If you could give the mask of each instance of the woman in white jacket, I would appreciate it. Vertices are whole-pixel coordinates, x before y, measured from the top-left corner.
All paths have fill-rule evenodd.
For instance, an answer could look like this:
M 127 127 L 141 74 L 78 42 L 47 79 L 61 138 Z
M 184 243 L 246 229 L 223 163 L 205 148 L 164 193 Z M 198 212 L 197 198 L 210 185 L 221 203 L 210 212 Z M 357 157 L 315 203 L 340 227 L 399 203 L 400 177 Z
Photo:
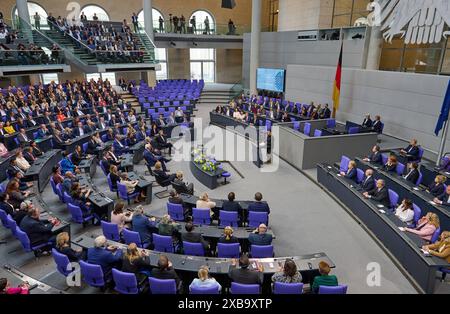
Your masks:
M 397 207 L 395 214 L 401 221 L 406 223 L 409 224 L 413 222 L 414 218 L 414 214 L 413 205 L 412 201 L 408 199 L 404 199 L 401 204 Z

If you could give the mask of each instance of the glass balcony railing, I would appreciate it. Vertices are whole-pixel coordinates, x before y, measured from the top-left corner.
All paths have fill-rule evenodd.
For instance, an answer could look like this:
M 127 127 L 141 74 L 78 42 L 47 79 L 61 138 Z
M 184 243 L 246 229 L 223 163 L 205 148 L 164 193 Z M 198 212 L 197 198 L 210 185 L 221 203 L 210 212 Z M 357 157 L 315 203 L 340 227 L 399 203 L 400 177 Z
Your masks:
M 176 26 L 172 23 L 165 21 L 161 23 L 153 23 L 153 29 L 155 34 L 183 34 L 206 35 L 231 35 L 240 36 L 251 31 L 251 26 L 243 26 L 231 24 L 210 24 L 207 26 L 203 23 L 196 23 L 195 25 L 186 23 L 182 24 Z

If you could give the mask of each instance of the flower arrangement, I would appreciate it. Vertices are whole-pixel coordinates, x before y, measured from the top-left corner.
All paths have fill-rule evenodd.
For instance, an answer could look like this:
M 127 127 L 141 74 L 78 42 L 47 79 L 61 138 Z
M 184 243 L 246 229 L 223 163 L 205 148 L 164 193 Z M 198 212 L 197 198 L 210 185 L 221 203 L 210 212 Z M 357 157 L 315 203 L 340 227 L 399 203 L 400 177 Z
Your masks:
M 209 172 L 215 172 L 217 169 L 216 160 L 215 162 L 214 158 L 210 157 L 207 156 L 198 149 L 194 149 L 192 152 L 194 162 L 197 164 L 201 165 L 201 169 L 204 171 Z

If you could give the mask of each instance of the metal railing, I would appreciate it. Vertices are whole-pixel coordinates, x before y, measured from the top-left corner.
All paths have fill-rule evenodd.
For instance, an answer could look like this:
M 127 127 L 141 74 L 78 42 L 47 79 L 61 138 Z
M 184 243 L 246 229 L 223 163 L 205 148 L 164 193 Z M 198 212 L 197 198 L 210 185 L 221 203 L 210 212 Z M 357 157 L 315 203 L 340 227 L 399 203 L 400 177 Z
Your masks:
M 230 89 L 230 93 L 229 98 L 230 101 L 235 98 L 239 96 L 244 90 L 243 83 L 242 85 L 242 80 L 233 85 Z
M 251 27 L 244 25 L 238 25 L 218 24 L 210 23 L 208 28 L 204 23 L 197 22 L 195 25 L 186 22 L 184 25 L 175 25 L 169 21 L 165 21 L 161 23 L 153 23 L 153 27 L 154 33 L 158 34 L 178 34 L 211 35 L 242 35 L 251 31 Z

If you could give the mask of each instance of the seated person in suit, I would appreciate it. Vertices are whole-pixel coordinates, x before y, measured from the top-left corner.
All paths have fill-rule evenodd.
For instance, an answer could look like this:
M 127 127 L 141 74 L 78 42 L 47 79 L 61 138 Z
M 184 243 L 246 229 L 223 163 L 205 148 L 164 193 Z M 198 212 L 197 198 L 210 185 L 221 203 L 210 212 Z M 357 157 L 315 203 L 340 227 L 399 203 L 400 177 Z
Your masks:
M 368 192 L 373 190 L 375 187 L 375 182 L 373 176 L 373 170 L 369 168 L 365 172 L 365 177 L 363 181 L 361 182 L 361 186 L 364 192 Z
M 86 148 L 86 153 L 90 155 L 95 155 L 96 153 L 96 149 L 101 147 L 101 144 L 96 140 L 97 136 L 99 139 L 99 134 L 97 133 L 95 133 L 90 139 L 88 143 L 87 150 Z
M 171 154 L 172 148 L 173 147 L 172 143 L 168 142 L 167 138 L 164 134 L 164 132 L 163 130 L 159 130 L 158 135 L 156 135 L 154 139 L 159 149 L 163 149 L 168 148 L 169 150 L 169 155 Z
M 75 134 L 78 138 L 78 136 L 82 136 L 88 133 L 85 126 L 83 126 L 82 122 L 78 122 L 77 125 L 77 126 L 74 131 Z
M 117 189 L 117 182 L 120 182 L 120 174 L 118 170 L 118 167 L 114 165 L 111 165 L 109 171 L 110 171 L 109 174 L 111 182 L 112 187 L 115 189 Z
M 325 104 L 325 106 L 319 115 L 319 119 L 329 119 L 331 116 L 331 110 L 329 109 L 329 105 L 327 104 Z
M 277 282 L 284 283 L 301 283 L 302 281 L 302 277 L 300 273 L 297 269 L 297 267 L 295 263 L 292 259 L 286 259 L 285 263 L 281 268 L 281 265 L 279 271 L 274 274 L 273 274 L 271 279 L 273 283 Z
M 87 262 L 93 264 L 101 266 L 103 273 L 105 277 L 110 277 L 111 271 L 113 267 L 117 267 L 121 263 L 122 255 L 122 250 L 118 250 L 117 247 L 108 245 L 107 240 L 103 235 L 95 238 L 94 243 L 94 247 L 88 249 L 87 254 Z
M 72 185 L 78 181 L 77 177 L 72 173 L 73 172 L 68 171 L 64 174 L 64 176 L 62 184 L 63 190 L 69 194 L 72 188 Z
M 145 216 L 143 207 L 139 205 L 135 209 L 133 213 L 131 224 L 133 232 L 138 232 L 143 243 L 152 243 L 152 233 L 157 230 L 155 226 L 155 221 Z
M 66 232 L 62 232 L 57 235 L 56 240 L 56 245 L 55 247 L 58 252 L 62 254 L 67 256 L 70 262 L 78 262 L 85 259 L 85 255 L 81 249 L 77 250 L 71 248 L 71 244 L 69 234 Z
M 182 234 L 182 241 L 184 241 L 194 243 L 200 243 L 202 244 L 205 251 L 206 252 L 207 252 L 210 246 L 208 242 L 204 239 L 201 233 L 194 232 L 195 227 L 193 223 L 189 222 L 185 224 L 185 228 L 186 232 Z
M 24 191 L 20 190 L 20 185 L 19 180 L 15 179 L 17 178 L 12 178 L 9 182 L 6 189 L 6 193 L 8 194 L 10 201 L 10 202 L 14 207 L 15 208 L 19 208 L 21 203 L 29 196 L 30 192 L 28 191 Z
M 160 114 L 158 119 L 155 121 L 157 126 L 160 127 L 166 126 L 167 123 L 166 122 L 164 118 L 164 115 L 162 114 Z
M 122 260 L 122 266 L 121 271 L 129 273 L 133 273 L 136 277 L 138 285 L 148 279 L 147 278 L 147 274 L 150 270 L 150 260 L 148 254 L 145 250 L 139 250 L 136 243 L 130 243 L 127 248 L 126 251 L 123 255 Z
M 74 152 L 72 153 L 71 158 L 72 163 L 76 166 L 78 166 L 85 157 L 81 147 L 80 145 L 77 145 L 75 148 Z
M 387 189 L 385 186 L 385 181 L 380 179 L 376 181 L 376 186 L 372 191 L 366 192 L 364 192 L 363 195 L 365 198 L 372 199 L 380 203 L 386 207 L 390 207 L 390 203 Z
M 257 284 L 261 285 L 263 282 L 263 265 L 257 261 L 257 270 L 253 270 L 249 269 L 250 263 L 249 259 L 247 254 L 242 254 L 239 260 L 239 268 L 236 268 L 237 260 L 233 258 L 230 266 L 228 275 L 231 281 L 241 284 Z
M 89 189 L 82 189 L 82 188 L 79 182 L 74 182 L 71 187 L 70 194 L 72 198 L 73 202 L 74 205 L 79 206 L 82 211 L 83 215 L 84 216 L 88 216 L 91 212 L 91 206 L 92 204 L 88 200 L 89 195 L 93 192 Z
M 32 139 L 26 134 L 26 130 L 22 128 L 21 128 L 18 135 L 17 134 L 17 138 L 20 144 L 29 144 Z
M 20 229 L 28 235 L 30 242 L 31 246 L 35 246 L 46 243 L 52 243 L 53 246 L 56 241 L 56 236 L 52 232 L 53 226 L 59 223 L 59 222 L 56 218 L 50 217 L 46 220 L 40 220 L 40 210 L 32 205 L 28 209 L 28 215 L 23 218 L 20 224 Z
M 371 128 L 373 124 L 373 123 L 370 117 L 370 114 L 367 114 L 364 119 L 362 125 L 363 128 Z
M 437 197 L 441 195 L 445 192 L 445 185 L 444 185 L 447 179 L 445 176 L 441 175 L 437 175 L 435 178 L 434 182 L 428 187 L 426 191 L 435 197 Z
M 382 126 L 381 117 L 378 115 L 375 116 L 375 121 L 373 122 L 372 127 L 374 130 L 376 132 L 380 134 L 381 134 L 382 130 Z
M 258 192 L 256 193 L 255 194 L 255 202 L 249 204 L 248 209 L 249 213 L 250 211 L 257 212 L 267 212 L 269 215 L 270 213 L 270 209 L 267 203 L 263 202 L 262 201 L 263 198 L 262 193 Z
M 199 198 L 196 203 L 196 208 L 203 209 L 210 209 L 210 214 L 213 220 L 218 218 L 216 214 L 213 210 L 216 206 L 216 203 L 210 200 L 208 195 L 205 191 Z
M 220 292 L 222 288 L 220 284 L 212 277 L 211 278 L 209 274 L 209 270 L 208 266 L 201 266 L 198 272 L 198 278 L 194 278 L 192 282 L 189 287 L 190 290 L 194 288 L 203 289 L 211 289 L 215 288 L 220 294 Z
M 414 218 L 414 214 L 413 205 L 412 201 L 408 199 L 404 199 L 400 205 L 396 208 L 395 214 L 401 221 L 405 223 L 410 224 L 413 222 Z
M 338 281 L 336 276 L 334 275 L 330 275 L 331 269 L 328 263 L 327 263 L 323 261 L 319 262 L 319 270 L 320 276 L 318 276 L 314 277 L 313 282 L 311 289 L 313 293 L 318 293 L 319 291 L 320 286 L 336 286 L 338 285 Z
M 434 198 L 433 201 L 434 202 L 441 205 L 450 206 L 450 184 L 443 193 L 437 197 Z
M 417 224 L 416 228 L 400 228 L 401 232 L 402 231 L 413 233 L 418 235 L 424 240 L 430 242 L 432 238 L 432 237 L 436 231 L 440 226 L 440 224 L 439 217 L 434 213 L 429 212 L 417 222 Z
M 64 174 L 68 171 L 69 171 L 73 173 L 77 173 L 77 174 L 81 173 L 80 169 L 75 166 L 72 162 L 68 156 L 69 156 L 69 152 L 65 151 L 61 154 L 63 154 L 63 158 L 60 163 L 61 169 L 61 173 Z
M 420 174 L 419 170 L 418 169 L 418 164 L 414 162 L 408 164 L 408 168 L 409 168 L 407 173 L 404 177 L 406 180 L 414 184 L 418 181 Z
M 116 155 L 115 150 L 113 146 L 109 146 L 111 147 L 105 149 L 104 156 L 103 160 L 106 160 L 109 165 L 114 165 L 119 166 L 121 165 L 121 161 L 119 157 Z
M 155 178 L 156 176 L 163 182 L 169 184 L 175 180 L 176 174 L 168 174 L 162 169 L 162 165 L 160 161 L 158 161 L 155 163 L 154 172 Z
M 16 163 L 17 166 L 24 172 L 26 172 L 31 166 L 27 160 L 24 157 L 21 149 L 18 149 L 15 155 Z
M 182 179 L 184 179 L 183 172 L 181 171 L 177 171 L 176 176 L 176 177 L 173 182 L 180 187 L 183 191 L 182 193 L 193 195 L 194 191 L 194 188 L 193 183 L 187 183 Z
M 228 195 L 228 200 L 223 201 L 222 209 L 223 211 L 238 212 L 241 224 L 244 220 L 245 222 L 244 211 L 239 202 L 235 201 L 235 194 L 234 192 L 230 192 Z
M 33 148 L 30 146 L 23 148 L 23 156 L 27 162 L 31 165 L 34 163 L 37 158 L 36 157 L 33 153 Z
M 122 142 L 122 137 L 120 134 L 116 134 L 115 137 L 113 144 L 114 150 L 118 155 L 120 155 L 127 152 L 128 150 L 128 146 L 124 145 Z
M 45 138 L 47 136 L 51 135 L 50 131 L 48 129 L 45 124 L 41 124 L 39 129 L 38 130 L 38 138 Z
M 172 204 L 177 204 L 182 205 L 184 211 L 184 215 L 185 217 L 189 215 L 190 215 L 190 210 L 185 204 L 183 200 L 177 192 L 176 190 L 172 189 L 169 193 L 169 197 L 168 202 Z
M 223 243 L 227 244 L 234 243 L 239 243 L 239 242 L 238 238 L 233 235 L 234 230 L 229 226 L 228 226 L 224 228 L 224 232 L 222 236 L 219 238 L 218 243 Z
M 374 145 L 376 146 L 373 146 L 372 151 L 370 155 L 363 159 L 364 161 L 374 163 L 381 164 L 382 162 L 382 158 L 380 150 L 380 148 L 378 145 Z
M 446 260 L 447 263 L 450 263 L 450 233 L 449 231 L 445 231 L 441 233 L 439 240 L 433 244 L 426 245 L 421 248 L 433 256 L 436 256 Z M 445 271 L 444 273 L 443 271 L 441 280 L 444 281 L 446 276 L 446 275 Z
M 390 155 L 388 160 L 386 163 L 382 168 L 384 170 L 388 172 L 395 172 L 398 163 L 397 158 L 395 155 Z
M 138 186 L 139 182 L 138 180 L 130 180 L 128 177 L 128 173 L 124 172 L 120 174 L 120 183 L 124 185 L 125 185 L 128 194 L 131 194 L 136 192 L 140 193 L 136 200 L 137 202 L 141 202 L 146 199 L 145 191 Z
M 419 148 L 417 144 L 417 139 L 413 139 L 409 142 L 411 143 L 404 149 L 400 150 L 400 153 L 401 155 L 406 157 L 408 161 L 417 160 L 419 157 Z
M 0 209 L 4 211 L 7 215 L 11 215 L 11 216 L 14 220 L 14 216 L 16 212 L 16 211 L 15 207 L 9 202 L 9 195 L 6 193 L 0 193 Z
M 348 170 L 345 172 L 340 172 L 340 176 L 341 175 L 349 179 L 356 181 L 357 177 L 356 162 L 352 160 L 352 161 L 349 162 L 348 166 Z
M 153 277 L 159 279 L 174 279 L 176 283 L 177 289 L 178 291 L 181 287 L 181 281 L 174 269 L 171 262 L 169 260 L 167 256 L 160 254 L 158 262 L 158 266 L 153 268 L 151 272 L 151 277 Z
M 249 234 L 248 240 L 251 245 L 271 245 L 272 243 L 272 236 L 271 234 L 267 234 L 267 226 L 264 224 L 260 224 L 259 227 Z

